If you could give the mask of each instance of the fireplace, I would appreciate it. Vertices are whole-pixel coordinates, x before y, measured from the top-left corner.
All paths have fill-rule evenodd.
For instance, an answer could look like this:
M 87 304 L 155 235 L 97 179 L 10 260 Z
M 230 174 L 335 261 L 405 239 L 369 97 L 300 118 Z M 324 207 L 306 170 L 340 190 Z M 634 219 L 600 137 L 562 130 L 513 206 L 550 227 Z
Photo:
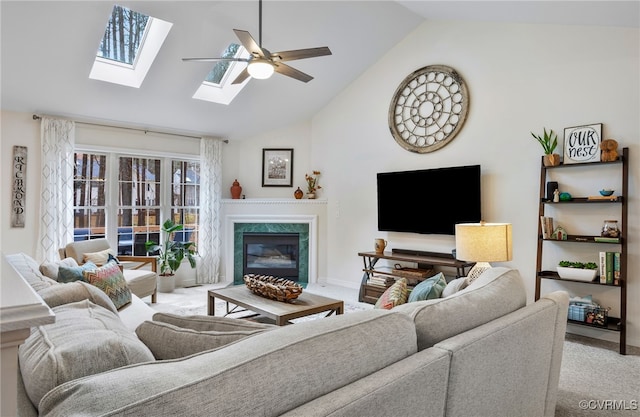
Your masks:
M 243 275 L 248 274 L 271 275 L 296 281 L 298 281 L 299 275 L 299 233 L 251 233 L 245 232 L 243 235 Z
M 315 235 L 316 237 L 315 217 L 307 216 L 252 216 L 227 216 L 228 230 L 233 231 L 229 235 L 229 247 L 234 247 L 230 254 L 229 274 L 233 277 L 233 285 L 244 285 L 243 276 L 247 273 L 245 268 L 246 236 L 251 244 L 256 243 L 255 238 L 262 239 L 277 239 L 285 237 L 292 240 L 284 243 L 285 247 L 295 244 L 291 241 L 297 238 L 297 252 L 289 247 L 283 251 L 291 254 L 291 260 L 275 257 L 268 259 L 261 257 L 259 268 L 248 273 L 254 273 L 278 276 L 297 281 L 300 285 L 305 285 L 310 282 L 311 272 L 315 278 L 316 264 Z M 273 269 L 276 263 L 286 264 L 287 268 L 292 266 L 292 262 L 296 262 L 296 272 L 282 271 L 277 271 Z M 273 240 L 256 244 L 273 245 Z M 275 248 L 282 253 L 282 248 Z M 258 253 L 253 253 L 252 257 Z

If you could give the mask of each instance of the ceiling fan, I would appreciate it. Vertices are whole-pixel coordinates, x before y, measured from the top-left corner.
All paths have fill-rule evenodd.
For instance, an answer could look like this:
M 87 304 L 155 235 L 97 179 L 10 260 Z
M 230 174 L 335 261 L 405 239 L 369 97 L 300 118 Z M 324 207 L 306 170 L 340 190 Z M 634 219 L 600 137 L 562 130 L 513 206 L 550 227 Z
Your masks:
M 232 84 L 237 84 L 241 83 L 250 76 L 259 79 L 267 79 L 275 72 L 285 75 L 306 83 L 312 80 L 313 77 L 288 65 L 284 64 L 285 61 L 289 61 L 310 58 L 320 56 L 331 55 L 331 50 L 327 47 L 322 47 L 293 50 L 272 53 L 267 49 L 262 47 L 262 0 L 259 0 L 259 42 L 257 43 L 248 31 L 234 29 L 235 33 L 242 45 L 251 55 L 249 58 L 226 58 L 222 57 L 214 58 L 183 58 L 182 61 L 199 61 L 203 62 L 212 61 L 224 61 L 247 62 L 247 66 L 236 78 Z

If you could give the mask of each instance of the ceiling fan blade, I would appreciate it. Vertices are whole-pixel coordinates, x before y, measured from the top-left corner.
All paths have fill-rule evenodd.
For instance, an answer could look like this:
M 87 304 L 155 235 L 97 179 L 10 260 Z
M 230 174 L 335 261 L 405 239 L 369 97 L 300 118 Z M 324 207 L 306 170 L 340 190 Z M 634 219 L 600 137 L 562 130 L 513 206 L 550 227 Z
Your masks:
M 309 75 L 287 65 L 282 63 L 275 63 L 274 66 L 275 72 L 294 78 L 298 80 L 306 83 L 312 80 L 314 78 Z
M 232 83 L 233 84 L 239 84 L 246 80 L 250 75 L 248 72 L 247 68 L 245 68 L 236 78 Z
M 285 51 L 274 53 L 271 54 L 271 57 L 280 61 L 288 61 L 309 58 L 320 56 L 331 55 L 332 53 L 328 47 L 319 47 L 315 48 L 312 48 L 295 50 Z
M 233 29 L 236 35 L 246 50 L 252 54 L 256 54 L 263 58 L 268 58 L 265 53 L 263 49 L 258 45 L 248 31 Z
M 182 58 L 183 61 L 190 61 L 205 62 L 222 61 L 243 62 L 249 62 L 250 58 L 228 58 L 219 57 L 215 58 Z

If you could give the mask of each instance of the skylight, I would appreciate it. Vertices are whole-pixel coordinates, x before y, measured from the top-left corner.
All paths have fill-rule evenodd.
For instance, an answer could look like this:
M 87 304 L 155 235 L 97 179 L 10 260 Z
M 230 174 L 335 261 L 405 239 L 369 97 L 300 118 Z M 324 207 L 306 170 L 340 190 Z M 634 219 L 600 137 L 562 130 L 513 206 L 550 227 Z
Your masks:
M 193 96 L 193 98 L 228 105 L 243 88 L 247 83 L 250 77 L 240 84 L 232 84 L 238 75 L 245 69 L 247 64 L 244 62 L 224 61 L 220 61 L 215 64 Z M 241 58 L 249 58 L 250 54 L 240 45 L 232 43 L 224 50 L 220 56 L 224 58 L 234 57 Z
M 89 78 L 139 88 L 144 79 L 172 26 L 171 23 L 136 12 L 121 6 L 115 5 L 109 19 L 90 74 Z

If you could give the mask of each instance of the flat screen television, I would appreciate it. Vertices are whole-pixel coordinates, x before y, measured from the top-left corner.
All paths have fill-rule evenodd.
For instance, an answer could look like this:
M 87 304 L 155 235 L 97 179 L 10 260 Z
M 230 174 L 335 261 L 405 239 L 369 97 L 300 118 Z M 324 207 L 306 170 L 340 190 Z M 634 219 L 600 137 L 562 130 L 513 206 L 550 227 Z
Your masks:
M 407 232 L 426 234 L 436 234 L 455 235 L 455 223 L 481 222 L 481 172 L 480 165 L 473 165 L 432 169 L 395 172 L 377 173 L 377 193 L 378 231 Z

